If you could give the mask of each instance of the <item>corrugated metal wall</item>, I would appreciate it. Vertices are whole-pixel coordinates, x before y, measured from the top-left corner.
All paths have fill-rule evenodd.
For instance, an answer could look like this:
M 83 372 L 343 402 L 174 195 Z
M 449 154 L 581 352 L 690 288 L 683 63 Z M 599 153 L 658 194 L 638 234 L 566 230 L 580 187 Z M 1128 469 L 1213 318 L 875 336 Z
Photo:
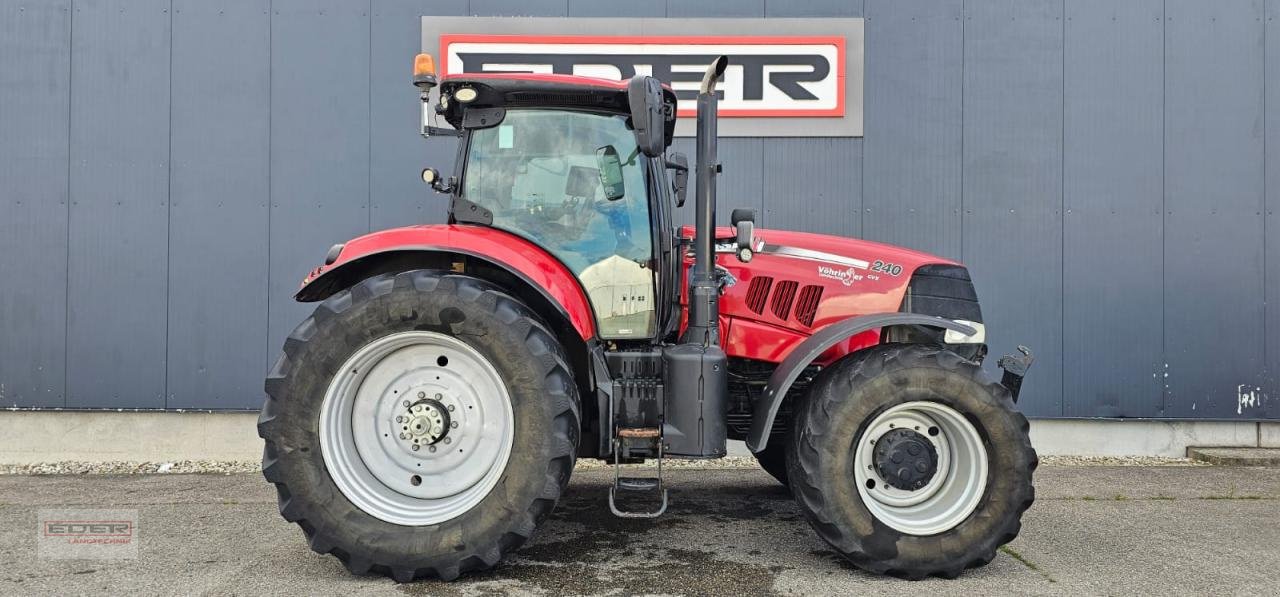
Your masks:
M 819 2 L 748 0 L 641 2 L 587 0 L 0 0 L 0 406 L 251 409 L 259 407 L 261 378 L 288 330 L 309 311 L 288 298 L 330 244 L 376 228 L 442 220 L 444 203 L 417 181 L 420 166 L 450 167 L 453 147 L 444 139 L 425 143 L 416 135 L 416 96 L 408 82 L 409 57 L 419 49 L 418 15 L 647 16 L 866 16 L 865 139 L 724 139 L 723 205 L 756 207 L 764 226 L 803 229 L 893 242 L 965 260 L 977 279 L 995 353 L 1026 342 L 1040 357 L 1025 391 L 1024 409 L 1037 416 L 1280 418 L 1280 243 L 1266 237 L 1280 222 L 1280 21 L 1280 0 L 830 0 Z M 1259 388 L 1270 397 L 1259 407 L 1239 409 L 1239 389 Z

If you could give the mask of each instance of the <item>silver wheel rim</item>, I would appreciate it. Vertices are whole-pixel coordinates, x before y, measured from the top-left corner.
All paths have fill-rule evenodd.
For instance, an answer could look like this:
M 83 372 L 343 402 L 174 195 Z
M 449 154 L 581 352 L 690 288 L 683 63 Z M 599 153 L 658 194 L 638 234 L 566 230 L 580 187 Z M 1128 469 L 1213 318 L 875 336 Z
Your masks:
M 959 525 L 973 513 L 985 492 L 988 474 L 987 452 L 981 437 L 972 424 L 956 410 L 939 403 L 927 401 L 914 401 L 895 406 L 878 415 L 865 429 L 855 445 L 854 478 L 863 503 L 880 522 L 902 533 L 924 536 L 945 532 Z M 895 488 L 886 483 L 874 467 L 874 452 L 876 439 L 899 427 L 919 432 L 937 450 L 937 471 L 924 487 L 911 491 Z
M 343 495 L 359 509 L 383 521 L 406 526 L 430 525 L 450 520 L 470 510 L 489 494 L 504 472 L 513 445 L 514 417 L 507 388 L 493 365 L 475 349 L 453 337 L 430 331 L 409 331 L 381 337 L 356 351 L 335 375 L 322 402 L 319 425 L 321 450 L 327 471 Z

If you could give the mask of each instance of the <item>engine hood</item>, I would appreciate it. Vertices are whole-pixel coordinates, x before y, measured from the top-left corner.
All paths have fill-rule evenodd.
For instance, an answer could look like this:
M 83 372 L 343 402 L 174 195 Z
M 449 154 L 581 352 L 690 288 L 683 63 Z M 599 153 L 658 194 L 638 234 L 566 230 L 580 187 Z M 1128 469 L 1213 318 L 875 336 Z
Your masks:
M 941 257 L 910 249 L 867 240 L 846 238 L 829 235 L 773 230 L 760 230 L 755 235 L 765 243 L 764 252 L 817 261 L 831 260 L 838 257 L 858 263 L 867 263 L 869 269 L 877 261 L 902 265 L 905 269 L 908 265 L 939 264 L 959 265 L 958 263 Z
M 721 315 L 728 318 L 728 352 L 751 358 L 773 361 L 779 359 L 798 341 L 832 322 L 859 315 L 899 311 L 913 274 L 924 265 L 952 268 L 967 281 L 968 277 L 961 266 L 953 260 L 901 247 L 871 241 L 826 235 L 766 229 L 756 230 L 756 256 L 748 263 L 742 263 L 733 255 L 732 228 L 717 228 L 717 263 L 734 277 L 733 286 L 727 288 L 720 299 Z M 692 237 L 692 228 L 685 227 L 681 236 Z M 760 342 L 763 337 L 775 338 L 777 342 Z

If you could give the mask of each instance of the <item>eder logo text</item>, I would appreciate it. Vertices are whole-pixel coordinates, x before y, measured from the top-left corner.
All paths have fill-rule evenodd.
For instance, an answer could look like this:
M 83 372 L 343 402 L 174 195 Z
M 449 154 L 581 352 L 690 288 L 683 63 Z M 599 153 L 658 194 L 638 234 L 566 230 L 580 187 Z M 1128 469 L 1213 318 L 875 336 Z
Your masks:
M 707 65 L 721 54 L 733 57 L 718 89 L 720 117 L 842 117 L 845 112 L 845 38 L 840 36 L 601 36 L 442 34 L 439 39 L 445 73 L 512 72 L 575 75 L 621 80 L 637 75 L 651 75 L 670 83 L 679 100 L 678 109 L 680 116 L 692 116 L 698 84 Z
M 133 525 L 131 521 L 44 521 L 44 535 L 48 537 L 126 537 L 132 535 Z

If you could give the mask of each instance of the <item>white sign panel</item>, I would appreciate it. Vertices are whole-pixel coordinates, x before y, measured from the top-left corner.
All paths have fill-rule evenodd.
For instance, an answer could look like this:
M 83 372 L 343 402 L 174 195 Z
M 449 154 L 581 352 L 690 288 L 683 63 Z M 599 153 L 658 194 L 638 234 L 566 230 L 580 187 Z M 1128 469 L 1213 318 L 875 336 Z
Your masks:
M 692 136 L 696 89 L 707 65 L 720 55 L 729 56 L 730 64 L 716 91 L 721 95 L 719 132 L 723 136 L 791 137 L 802 136 L 841 137 L 862 136 L 863 20 L 854 18 L 708 19 L 674 19 L 446 17 L 423 16 L 423 51 L 436 55 L 442 75 L 487 72 L 560 74 L 623 80 L 638 75 L 652 75 L 672 87 L 679 99 L 676 136 Z

